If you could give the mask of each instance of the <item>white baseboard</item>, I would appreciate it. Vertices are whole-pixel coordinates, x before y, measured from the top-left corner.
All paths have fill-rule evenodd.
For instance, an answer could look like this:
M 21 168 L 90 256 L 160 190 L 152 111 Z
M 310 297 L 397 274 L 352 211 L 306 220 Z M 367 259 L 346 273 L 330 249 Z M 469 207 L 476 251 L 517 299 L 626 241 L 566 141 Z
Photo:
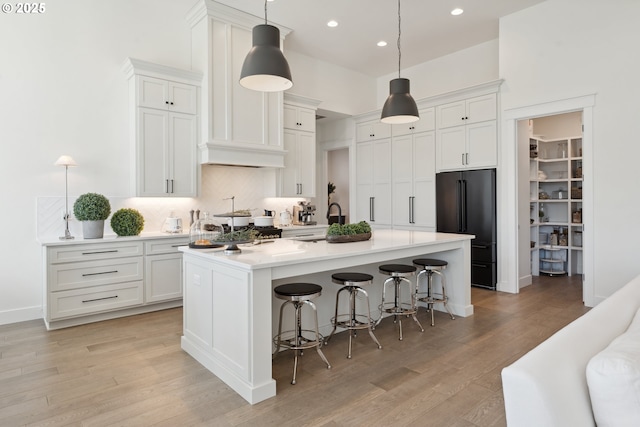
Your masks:
M 43 318 L 43 311 L 41 306 L 37 306 L 33 307 L 29 307 L 15 310 L 0 311 L 0 325 L 4 325 L 8 324 L 15 323 Z

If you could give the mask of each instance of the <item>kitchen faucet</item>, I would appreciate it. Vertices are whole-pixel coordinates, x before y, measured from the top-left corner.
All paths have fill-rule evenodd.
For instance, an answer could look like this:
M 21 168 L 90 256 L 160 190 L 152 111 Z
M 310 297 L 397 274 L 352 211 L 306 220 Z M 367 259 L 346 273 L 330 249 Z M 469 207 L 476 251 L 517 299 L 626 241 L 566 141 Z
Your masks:
M 326 217 L 328 221 L 330 217 L 330 212 L 333 205 L 337 206 L 339 211 L 338 212 L 338 223 L 340 223 L 342 215 L 341 212 L 341 208 L 339 204 L 335 202 L 332 202 L 328 207 Z

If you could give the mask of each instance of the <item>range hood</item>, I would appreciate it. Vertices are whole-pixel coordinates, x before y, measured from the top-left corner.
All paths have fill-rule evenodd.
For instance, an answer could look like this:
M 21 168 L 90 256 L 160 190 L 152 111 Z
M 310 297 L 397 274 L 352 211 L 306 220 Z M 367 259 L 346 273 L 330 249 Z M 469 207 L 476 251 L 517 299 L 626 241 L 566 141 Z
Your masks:
M 287 153 L 281 147 L 260 146 L 255 144 L 236 142 L 206 142 L 199 144 L 200 156 L 200 164 L 214 164 L 230 166 L 259 167 L 284 168 L 284 155 Z
M 192 30 L 191 56 L 192 68 L 203 72 L 202 93 L 200 104 L 200 134 L 202 143 L 198 144 L 201 164 L 211 164 L 253 167 L 283 168 L 286 154 L 283 141 L 283 92 L 258 92 L 244 88 L 239 83 L 242 66 L 245 57 L 252 47 L 252 27 L 263 24 L 264 19 L 211 0 L 200 0 L 189 12 L 187 18 Z M 279 28 L 281 47 L 285 36 L 292 30 L 270 22 Z

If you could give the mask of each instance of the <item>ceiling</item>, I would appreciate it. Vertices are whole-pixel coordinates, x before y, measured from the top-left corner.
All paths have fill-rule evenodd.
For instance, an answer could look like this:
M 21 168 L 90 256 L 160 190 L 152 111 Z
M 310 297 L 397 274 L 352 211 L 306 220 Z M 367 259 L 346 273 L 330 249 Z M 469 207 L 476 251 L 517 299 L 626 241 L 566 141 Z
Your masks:
M 276 0 L 268 3 L 268 20 L 294 30 L 285 38 L 285 51 L 291 50 L 375 77 L 398 72 L 398 25 L 397 0 Z M 401 0 L 401 65 L 403 69 L 498 37 L 498 22 L 499 18 L 540 3 L 545 0 Z M 260 17 L 264 17 L 264 0 L 214 0 Z M 461 16 L 451 16 L 450 11 L 456 7 L 465 9 Z M 338 28 L 329 28 L 326 24 L 331 18 L 339 22 Z M 375 45 L 380 40 L 386 40 L 388 45 L 382 48 Z

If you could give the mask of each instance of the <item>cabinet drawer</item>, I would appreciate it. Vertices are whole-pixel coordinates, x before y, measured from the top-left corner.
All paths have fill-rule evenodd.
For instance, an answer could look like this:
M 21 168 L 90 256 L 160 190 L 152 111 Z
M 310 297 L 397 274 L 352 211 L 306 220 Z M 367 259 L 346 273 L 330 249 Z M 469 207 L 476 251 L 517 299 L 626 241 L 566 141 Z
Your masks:
M 110 285 L 98 286 L 88 289 L 81 289 L 50 293 L 49 310 L 49 320 L 54 320 L 62 318 L 85 315 L 143 304 L 143 281 L 139 281 Z
M 54 264 L 49 266 L 48 282 L 49 284 L 49 291 L 59 291 L 83 288 L 129 281 L 143 280 L 143 256 L 123 259 L 102 260 L 62 264 Z
M 49 249 L 49 263 L 55 263 L 98 260 L 113 258 L 143 256 L 143 246 L 142 242 L 131 241 L 131 242 L 98 243 L 94 244 L 73 245 L 58 247 L 53 247 Z
M 189 241 L 189 237 L 183 235 L 183 237 L 167 239 L 159 239 L 145 242 L 145 255 L 152 255 L 170 253 L 174 253 L 179 252 L 178 249 L 179 246 L 184 246 L 188 245 Z

